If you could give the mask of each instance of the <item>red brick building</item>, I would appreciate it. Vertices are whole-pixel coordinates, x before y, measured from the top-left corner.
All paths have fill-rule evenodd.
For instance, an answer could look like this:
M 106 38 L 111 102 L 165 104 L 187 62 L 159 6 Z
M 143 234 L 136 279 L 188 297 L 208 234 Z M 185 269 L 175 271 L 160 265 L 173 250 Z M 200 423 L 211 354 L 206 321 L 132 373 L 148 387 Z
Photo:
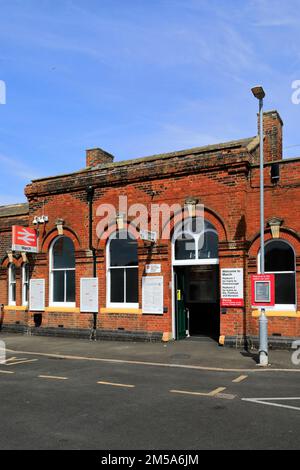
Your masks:
M 251 306 L 250 275 L 257 272 L 260 243 L 259 224 L 259 142 L 257 136 L 232 142 L 113 163 L 113 156 L 99 149 L 87 150 L 86 169 L 75 173 L 35 180 L 24 189 L 29 204 L 0 207 L 0 277 L 1 329 L 43 334 L 89 336 L 92 331 L 99 339 L 104 337 L 164 340 L 180 338 L 190 335 L 206 335 L 217 338 L 225 336 L 225 344 L 239 344 L 245 340 L 255 343 L 258 332 L 258 311 Z M 276 110 L 264 114 L 265 186 L 265 224 L 266 272 L 275 273 L 275 306 L 268 309 L 270 345 L 285 345 L 300 336 L 300 159 L 282 159 L 282 121 Z M 170 213 L 170 239 L 163 237 L 163 222 L 156 232 L 157 238 L 153 243 L 143 239 L 130 210 L 138 203 L 147 208 L 149 226 L 153 215 L 150 209 L 163 204 L 176 207 L 175 213 Z M 243 307 L 220 307 L 221 275 L 226 267 L 241 270 Z M 37 255 L 11 252 L 11 228 L 14 224 L 38 229 L 39 249 Z M 44 280 L 39 308 L 34 310 L 29 301 L 29 285 L 31 280 Z M 204 223 L 200 235 L 191 231 L 193 218 L 202 204 L 204 209 Z M 183 212 L 190 223 L 179 236 L 177 230 Z M 85 291 L 81 279 L 94 277 L 92 291 Z M 105 204 L 118 208 L 113 216 L 107 216 L 104 225 Z M 129 211 L 119 211 L 120 196 L 126 197 Z M 97 312 L 89 313 L 87 304 L 96 306 Z M 119 233 L 131 232 L 130 238 L 124 240 Z M 40 216 L 46 216 L 46 222 L 34 224 Z

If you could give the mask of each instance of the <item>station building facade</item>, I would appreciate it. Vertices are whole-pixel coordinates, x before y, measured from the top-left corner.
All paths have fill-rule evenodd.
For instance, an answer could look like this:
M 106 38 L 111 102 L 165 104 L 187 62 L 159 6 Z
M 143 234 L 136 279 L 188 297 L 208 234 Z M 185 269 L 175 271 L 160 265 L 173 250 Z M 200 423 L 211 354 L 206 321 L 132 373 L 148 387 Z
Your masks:
M 86 151 L 86 168 L 75 173 L 34 180 L 25 189 L 27 204 L 0 207 L 0 323 L 2 331 L 17 331 L 30 334 L 144 340 L 167 340 L 206 335 L 229 345 L 256 344 L 258 334 L 258 310 L 251 305 L 250 276 L 258 272 L 260 249 L 259 216 L 259 138 L 252 137 L 235 141 L 131 160 L 113 162 L 113 156 L 99 148 Z M 277 111 L 264 112 L 265 258 L 266 272 L 275 274 L 275 306 L 267 310 L 269 321 L 269 342 L 275 347 L 285 347 L 300 336 L 300 158 L 284 159 L 282 155 L 282 121 Z M 154 242 L 142 235 L 131 208 L 139 209 L 138 204 L 148 208 L 147 221 L 151 226 L 152 208 L 172 207 L 168 217 L 169 237 L 163 236 L 166 219 L 159 225 Z M 221 301 L 221 276 L 225 269 L 242 270 L 242 306 L 224 306 Z M 11 227 L 15 225 L 36 228 L 38 236 L 38 254 L 11 251 Z M 44 307 L 36 311 L 31 309 L 29 288 L 31 280 L 44 280 Z M 97 312 L 84 311 L 82 279 L 94 280 Z M 193 229 L 193 220 L 200 206 L 204 221 L 198 232 Z M 120 208 L 120 200 L 125 201 L 128 209 Z M 109 214 L 109 207 L 117 208 L 115 212 Z M 45 223 L 35 223 L 45 217 Z

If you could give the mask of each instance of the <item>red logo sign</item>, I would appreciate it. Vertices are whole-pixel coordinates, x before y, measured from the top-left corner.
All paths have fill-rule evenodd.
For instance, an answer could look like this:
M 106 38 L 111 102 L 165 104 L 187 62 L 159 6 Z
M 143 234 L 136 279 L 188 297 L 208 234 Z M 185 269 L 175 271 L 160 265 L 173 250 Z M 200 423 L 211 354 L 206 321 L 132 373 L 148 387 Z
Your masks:
M 251 276 L 251 284 L 252 302 L 252 306 L 262 307 L 269 306 L 275 306 L 275 274 L 258 274 Z
M 13 226 L 12 229 L 12 250 L 15 251 L 30 252 L 37 253 L 37 235 L 35 230 L 27 227 Z

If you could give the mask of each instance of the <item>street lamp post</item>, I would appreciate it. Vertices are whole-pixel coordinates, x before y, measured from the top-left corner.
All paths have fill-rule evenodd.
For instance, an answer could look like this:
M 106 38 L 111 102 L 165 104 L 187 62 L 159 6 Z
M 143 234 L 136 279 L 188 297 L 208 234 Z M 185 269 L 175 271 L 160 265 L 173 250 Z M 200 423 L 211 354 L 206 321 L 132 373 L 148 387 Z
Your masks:
M 251 90 L 255 98 L 259 99 L 259 120 L 260 124 L 259 129 L 260 151 L 260 240 L 261 244 L 260 249 L 260 273 L 264 275 L 265 271 L 264 227 L 264 163 L 263 128 L 263 100 L 266 95 L 262 86 L 257 86 L 251 89 Z M 259 319 L 259 365 L 264 366 L 268 366 L 268 321 L 265 312 L 265 308 L 262 307 Z

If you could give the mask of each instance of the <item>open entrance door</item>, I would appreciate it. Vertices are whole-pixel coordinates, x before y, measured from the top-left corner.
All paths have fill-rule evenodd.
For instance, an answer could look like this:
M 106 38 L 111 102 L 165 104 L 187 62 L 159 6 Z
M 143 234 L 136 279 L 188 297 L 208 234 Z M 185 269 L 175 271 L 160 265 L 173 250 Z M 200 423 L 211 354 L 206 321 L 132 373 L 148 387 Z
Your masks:
M 185 298 L 184 300 L 185 294 L 185 277 L 184 268 L 177 268 L 174 274 L 175 290 L 175 297 L 176 319 L 176 339 L 182 339 L 186 337 L 186 315 Z
M 192 266 L 176 267 L 175 272 L 176 318 L 176 328 L 177 326 L 176 339 L 185 338 L 187 333 L 191 336 L 206 336 L 214 339 L 218 339 L 220 332 L 220 313 L 219 290 L 219 269 L 218 265 L 196 265 Z

